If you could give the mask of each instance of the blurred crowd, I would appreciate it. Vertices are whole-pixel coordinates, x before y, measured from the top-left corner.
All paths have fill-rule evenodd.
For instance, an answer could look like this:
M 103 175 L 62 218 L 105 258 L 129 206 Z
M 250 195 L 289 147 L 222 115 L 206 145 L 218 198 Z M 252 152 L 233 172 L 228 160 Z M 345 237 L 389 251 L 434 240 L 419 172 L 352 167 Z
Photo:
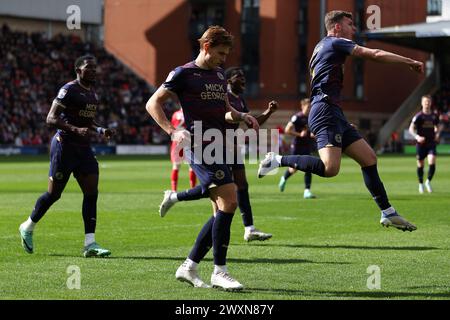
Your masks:
M 154 122 L 145 110 L 144 105 L 155 90 L 124 66 L 103 48 L 74 36 L 58 35 L 48 40 L 44 34 L 12 31 L 4 24 L 0 31 L 0 144 L 21 146 L 48 144 L 55 130 L 48 128 L 44 122 L 52 102 L 61 86 L 76 78 L 74 71 L 73 64 L 77 57 L 90 53 L 98 59 L 98 76 L 95 88 L 100 100 L 96 121 L 102 125 L 117 129 L 117 134 L 110 143 L 115 144 L 166 144 L 170 139 Z M 450 138 L 449 118 L 450 114 L 450 78 L 442 80 L 442 87 L 433 97 L 434 107 L 439 114 L 444 134 Z M 192 17 L 191 31 L 200 29 L 196 26 L 205 19 L 199 14 Z M 165 109 L 169 118 L 175 110 L 176 106 L 168 104 Z M 372 137 L 368 136 L 368 141 L 373 145 L 376 137 L 372 133 Z M 199 35 L 192 31 L 192 40 L 196 40 Z M 101 143 L 100 137 L 94 135 L 94 142 Z M 216 18 L 220 19 L 219 11 Z
M 433 104 L 436 111 L 439 114 L 443 132 L 444 137 L 450 138 L 450 127 L 449 123 L 450 111 L 449 109 L 450 105 L 450 78 L 446 78 L 442 81 L 440 90 L 435 94 L 433 96 Z
M 154 91 L 151 87 L 124 66 L 103 48 L 88 42 L 82 42 L 79 37 L 58 35 L 49 40 L 43 34 L 12 31 L 4 24 L 0 31 L 0 144 L 10 144 L 18 146 L 48 144 L 55 130 L 46 127 L 45 120 L 52 102 L 61 86 L 76 78 L 73 65 L 76 58 L 84 54 L 93 54 L 98 59 L 98 75 L 95 89 L 100 100 L 96 121 L 102 125 L 115 128 L 118 133 L 111 144 L 132 144 L 165 143 L 169 137 L 160 130 L 145 110 L 145 103 Z M 94 142 L 101 142 L 99 137 L 94 137 Z M 174 110 L 167 109 L 169 114 Z

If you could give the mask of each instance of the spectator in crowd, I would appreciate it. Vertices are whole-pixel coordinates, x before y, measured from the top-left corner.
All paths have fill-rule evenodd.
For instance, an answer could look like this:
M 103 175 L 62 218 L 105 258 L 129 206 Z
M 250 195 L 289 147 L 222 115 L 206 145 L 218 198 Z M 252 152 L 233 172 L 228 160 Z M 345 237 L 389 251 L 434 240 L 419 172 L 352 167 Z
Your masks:
M 156 123 L 147 115 L 141 112 L 143 103 L 150 97 L 154 90 L 130 71 L 104 49 L 89 42 L 84 42 L 76 36 L 57 35 L 51 39 L 47 39 L 42 33 L 28 33 L 10 30 L 7 25 L 3 25 L 0 30 L 0 106 L 0 144 L 34 145 L 43 144 L 48 144 L 54 133 L 45 128 L 45 118 L 49 110 L 54 93 L 72 76 L 73 62 L 79 56 L 89 53 L 98 58 L 99 77 L 96 84 L 100 105 L 97 114 L 99 122 L 104 123 L 117 130 L 117 135 L 112 143 L 140 144 L 147 143 L 155 143 L 159 139 L 164 144 L 168 138 L 152 137 Z M 173 113 L 174 109 L 168 109 L 168 114 Z M 100 138 L 92 143 L 101 143 Z

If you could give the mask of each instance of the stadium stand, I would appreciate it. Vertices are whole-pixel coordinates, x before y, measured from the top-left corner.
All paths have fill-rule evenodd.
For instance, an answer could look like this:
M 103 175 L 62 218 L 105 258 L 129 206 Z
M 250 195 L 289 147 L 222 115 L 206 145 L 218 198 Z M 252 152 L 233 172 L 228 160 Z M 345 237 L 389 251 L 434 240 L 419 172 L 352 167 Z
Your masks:
M 54 98 L 61 86 L 75 78 L 73 64 L 77 57 L 89 53 L 98 58 L 98 74 L 96 91 L 101 101 L 96 120 L 103 125 L 117 128 L 117 134 L 111 144 L 162 144 L 167 142 L 168 138 L 153 121 L 144 110 L 145 103 L 155 89 L 134 74 L 103 48 L 89 42 L 84 42 L 75 36 L 57 35 L 48 40 L 43 33 L 28 33 L 12 30 L 6 25 L 2 25 L 0 32 L 0 109 L 0 144 L 21 146 L 34 145 L 47 145 L 54 132 L 45 126 L 45 119 Z M 174 110 L 169 105 L 167 111 L 169 116 Z

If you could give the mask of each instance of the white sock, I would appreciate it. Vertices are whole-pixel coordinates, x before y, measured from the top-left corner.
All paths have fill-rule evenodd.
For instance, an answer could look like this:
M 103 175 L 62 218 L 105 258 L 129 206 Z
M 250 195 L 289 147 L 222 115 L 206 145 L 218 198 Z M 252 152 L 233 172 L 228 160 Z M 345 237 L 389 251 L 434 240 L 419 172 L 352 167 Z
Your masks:
M 384 216 L 386 216 L 390 214 L 392 214 L 396 212 L 396 211 L 392 206 L 387 209 L 381 211 Z
M 227 267 L 226 265 L 218 266 L 220 265 L 215 265 L 214 268 L 214 272 L 212 273 L 217 274 L 221 272 L 227 273 Z
M 170 197 L 169 199 L 174 202 L 178 202 L 179 201 L 177 197 L 177 193 L 176 192 L 171 194 L 170 193 Z
M 21 225 L 25 231 L 29 232 L 33 231 L 36 224 L 36 223 L 32 221 L 30 217 L 25 221 L 25 222 L 21 224 Z
M 198 266 L 198 263 L 197 263 L 192 260 L 188 258 L 184 261 L 186 262 L 186 267 L 190 270 L 196 270 Z
M 275 158 L 276 162 L 277 160 L 278 165 L 281 165 L 281 161 L 282 157 L 281 155 L 276 155 Z
M 307 188 L 303 191 L 306 192 L 310 192 L 310 189 Z
M 250 232 L 254 230 L 255 229 L 254 225 L 249 225 L 251 226 L 245 226 L 244 229 L 245 227 L 245 232 Z
M 95 233 L 88 233 L 86 234 L 85 235 L 85 241 L 84 245 L 87 246 L 95 242 Z

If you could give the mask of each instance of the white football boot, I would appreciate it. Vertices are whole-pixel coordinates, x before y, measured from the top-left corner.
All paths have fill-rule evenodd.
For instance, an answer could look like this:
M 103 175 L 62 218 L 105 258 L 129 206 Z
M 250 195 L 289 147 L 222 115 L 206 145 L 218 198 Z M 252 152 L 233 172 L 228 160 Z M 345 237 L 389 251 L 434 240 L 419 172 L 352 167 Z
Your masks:
M 411 232 L 417 229 L 417 227 L 409 222 L 398 214 L 399 213 L 395 212 L 394 213 L 387 215 L 381 215 L 380 224 L 385 227 L 389 227 L 392 226 L 400 230 L 405 231 L 409 231 Z
M 171 200 L 171 196 L 172 194 L 176 194 L 176 192 L 171 190 L 167 190 L 164 192 L 164 196 L 163 200 L 160 205 L 159 209 L 159 213 L 161 218 L 165 216 L 169 210 L 176 202 L 176 201 Z
M 258 178 L 261 178 L 267 175 L 272 171 L 278 168 L 280 165 L 276 159 L 276 154 L 273 152 L 268 152 L 265 157 L 260 163 L 258 171 Z M 276 172 L 276 171 L 272 173 L 270 174 L 275 174 Z
M 213 288 L 216 288 L 221 289 L 227 291 L 239 291 L 243 289 L 243 285 L 236 280 L 230 276 L 228 272 L 220 272 L 216 273 L 213 273 L 211 277 L 211 284 Z

